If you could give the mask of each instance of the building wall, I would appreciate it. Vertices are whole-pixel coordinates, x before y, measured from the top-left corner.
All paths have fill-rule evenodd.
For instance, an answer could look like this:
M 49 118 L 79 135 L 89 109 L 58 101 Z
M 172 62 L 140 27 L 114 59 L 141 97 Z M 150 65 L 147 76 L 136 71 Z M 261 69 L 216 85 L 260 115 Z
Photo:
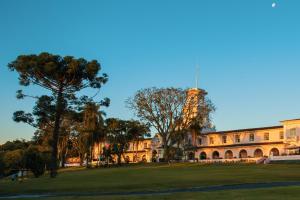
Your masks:
M 202 144 L 200 145 L 198 140 L 197 145 L 200 146 L 207 146 L 211 147 L 223 145 L 246 144 L 258 143 L 273 142 L 283 142 L 285 138 L 280 138 L 281 131 L 282 133 L 283 131 L 283 127 L 281 128 L 273 128 L 260 130 L 250 131 L 243 131 L 228 133 L 217 132 L 217 133 L 204 134 L 203 136 L 198 137 L 198 139 L 201 138 Z M 254 140 L 250 140 L 250 137 L 251 133 L 254 136 Z M 223 137 L 226 137 L 226 143 L 224 140 L 223 142 Z M 268 135 L 268 139 L 264 137 Z M 237 138 L 239 138 L 239 141 L 237 141 Z
M 245 154 L 241 155 L 241 151 L 246 152 L 246 158 L 260 157 L 264 156 L 267 157 L 271 155 L 283 155 L 293 153 L 300 150 L 300 120 L 296 120 L 290 120 L 282 121 L 282 126 L 267 127 L 251 129 L 238 130 L 219 132 L 214 132 L 202 134 L 201 136 L 189 135 L 193 133 L 187 133 L 192 141 L 192 143 L 196 150 L 187 151 L 187 154 L 193 153 L 196 159 L 201 159 L 201 153 L 205 152 L 207 159 L 212 159 L 218 155 L 218 158 L 239 158 L 245 156 Z M 130 162 L 140 162 L 144 157 L 147 162 L 151 162 L 154 156 L 153 152 L 156 152 L 156 161 L 163 157 L 163 150 L 161 147 L 161 139 L 157 134 L 154 138 L 142 140 L 138 144 L 131 142 L 128 149 L 124 155 L 125 158 L 128 158 Z M 108 144 L 102 143 L 100 144 L 95 144 L 94 149 L 94 157 L 98 158 L 98 157 L 102 152 L 103 147 Z M 240 140 L 238 142 L 236 136 L 238 135 Z M 226 136 L 226 143 L 224 140 L 223 136 Z M 255 136 L 250 140 L 250 135 Z M 227 153 L 228 151 L 232 152 L 232 155 Z M 125 162 L 123 157 L 121 161 Z M 137 159 L 133 158 L 137 156 Z
M 218 132 L 205 134 L 197 137 L 197 145 L 198 149 L 195 153 L 195 158 L 201 159 L 201 153 L 205 152 L 208 159 L 213 159 L 213 155 L 219 154 L 219 158 L 226 158 L 226 152 L 231 150 L 233 158 L 240 158 L 240 152 L 244 149 L 247 153 L 247 157 L 256 157 L 259 155 L 268 156 L 277 154 L 282 155 L 293 153 L 295 152 L 295 148 L 298 152 L 300 148 L 300 119 L 283 121 L 281 126 L 257 129 L 239 130 L 241 131 L 236 130 L 223 132 Z M 225 142 L 223 137 L 226 137 L 226 142 Z M 253 137 L 250 138 L 251 133 Z M 262 154 L 258 151 L 261 150 Z M 227 154 L 227 156 L 231 154 Z
M 246 130 L 227 132 L 221 132 L 211 133 L 198 137 L 198 149 L 195 153 L 195 158 L 201 159 L 201 153 L 205 152 L 208 159 L 212 159 L 218 155 L 219 155 L 219 158 L 238 158 L 245 157 L 245 151 L 246 153 L 246 157 L 256 157 L 269 156 L 271 149 L 276 148 L 280 155 L 285 152 L 284 137 L 282 138 L 283 131 L 283 127 L 273 127 L 269 128 L 263 128 L 260 130 Z M 233 153 L 228 153 L 226 157 L 225 152 L 230 151 Z M 199 139 L 201 139 L 201 145 L 199 140 Z
M 130 142 L 127 150 L 121 160 L 123 161 L 121 162 L 127 162 L 123 159 L 125 158 L 129 159 L 130 162 L 140 162 L 145 158 L 147 162 L 150 162 L 152 158 L 152 150 L 151 152 L 152 146 L 152 139 L 145 139 L 138 142 Z M 99 157 L 103 152 L 103 147 L 105 147 L 105 146 L 110 144 L 106 142 L 103 142 L 99 143 L 95 143 L 94 146 L 93 155 L 94 159 L 98 159 Z M 116 162 L 117 158 L 115 155 L 114 156 L 113 154 L 113 158 Z
M 284 126 L 285 140 L 283 140 L 287 143 L 293 144 L 295 145 L 299 145 L 300 141 L 299 142 L 300 136 L 300 120 L 285 120 L 287 121 L 282 121 L 282 123 Z M 294 132 L 294 133 L 291 132 L 295 131 Z

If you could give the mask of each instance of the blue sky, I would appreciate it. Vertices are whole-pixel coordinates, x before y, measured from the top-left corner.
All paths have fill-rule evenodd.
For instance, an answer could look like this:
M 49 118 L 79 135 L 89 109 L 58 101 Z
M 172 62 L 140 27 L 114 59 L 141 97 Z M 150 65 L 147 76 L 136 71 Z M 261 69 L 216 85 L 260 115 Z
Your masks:
M 300 81 L 299 77 L 300 71 L 300 0 L 294 0 L 193 0 L 184 1 L 168 0 L 135 0 L 120 1 L 108 0 L 83 1 L 52 0 L 36 1 L 0 0 L 0 83 L 1 90 L 0 107 L 0 143 L 17 138 L 31 139 L 34 129 L 24 124 L 17 124 L 10 119 L 15 110 L 23 109 L 30 111 L 33 104 L 32 100 L 21 101 L 15 100 L 15 91 L 19 88 L 16 74 L 7 70 L 7 64 L 21 54 L 33 54 L 47 51 L 52 53 L 100 60 L 103 71 L 109 74 L 110 80 L 103 88 L 99 97 L 110 97 L 111 105 L 106 111 L 109 117 L 133 118 L 132 112 L 125 107 L 124 101 L 139 89 L 147 87 L 166 87 L 170 86 L 186 88 L 195 86 L 195 65 L 200 64 L 200 87 L 206 89 L 217 108 L 212 118 L 218 130 L 222 130 L 277 125 L 281 119 L 299 118 Z M 45 91 L 27 88 L 27 93 L 41 93 Z M 277 2 L 276 8 L 271 7 L 272 2 Z

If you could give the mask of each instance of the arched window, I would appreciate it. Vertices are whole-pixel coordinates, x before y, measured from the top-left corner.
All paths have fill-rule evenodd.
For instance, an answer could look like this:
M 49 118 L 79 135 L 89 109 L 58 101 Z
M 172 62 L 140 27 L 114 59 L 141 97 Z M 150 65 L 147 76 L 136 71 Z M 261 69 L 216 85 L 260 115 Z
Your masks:
M 231 150 L 227 150 L 225 153 L 225 159 L 232 159 L 233 157 L 233 152 Z
M 204 160 L 207 159 L 207 154 L 205 152 L 201 152 L 200 154 L 200 158 L 199 156 L 200 160 Z
M 212 158 L 215 159 L 219 159 L 219 152 L 218 151 L 214 151 L 212 155 Z
M 254 157 L 258 158 L 259 157 L 263 157 L 263 151 L 260 149 L 256 149 L 254 152 Z
M 242 149 L 239 153 L 239 158 L 247 158 L 247 151 L 243 149 L 243 151 Z
M 279 156 L 279 150 L 276 148 L 272 148 L 270 151 L 270 155 L 273 156 Z

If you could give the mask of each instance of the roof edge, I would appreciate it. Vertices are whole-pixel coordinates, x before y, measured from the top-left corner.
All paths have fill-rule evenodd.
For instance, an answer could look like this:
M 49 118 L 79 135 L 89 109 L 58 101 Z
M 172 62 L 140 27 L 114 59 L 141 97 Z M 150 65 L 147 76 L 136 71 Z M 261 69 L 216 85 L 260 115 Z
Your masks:
M 273 126 L 265 127 L 253 128 L 241 129 L 231 130 L 223 131 L 219 131 L 213 132 L 203 133 L 203 135 L 212 134 L 228 133 L 237 132 L 243 132 L 252 131 L 261 130 L 274 129 L 283 128 L 283 125 L 278 125 L 280 126 Z
M 279 121 L 282 123 L 282 122 L 295 121 L 299 121 L 300 119 L 300 118 L 296 118 L 298 119 L 291 119 Z

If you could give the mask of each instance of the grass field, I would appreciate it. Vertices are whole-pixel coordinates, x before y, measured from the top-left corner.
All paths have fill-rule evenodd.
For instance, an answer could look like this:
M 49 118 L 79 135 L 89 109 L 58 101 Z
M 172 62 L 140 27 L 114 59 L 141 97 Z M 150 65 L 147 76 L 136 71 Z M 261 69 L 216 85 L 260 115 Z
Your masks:
M 140 165 L 117 168 L 104 168 L 87 170 L 78 168 L 61 171 L 59 175 L 56 179 L 51 179 L 46 176 L 37 179 L 33 178 L 22 183 L 14 182 L 7 180 L 0 180 L 0 195 L 9 194 L 53 193 L 78 192 L 90 193 L 97 192 L 148 191 L 156 191 L 173 188 L 180 188 L 201 187 L 213 185 L 226 185 L 248 183 L 275 182 L 284 181 L 300 181 L 300 164 L 248 165 L 249 164 L 219 165 L 210 165 L 186 164 L 172 164 L 171 166 L 162 164 L 154 164 Z M 288 187 L 279 187 L 267 189 L 232 190 L 224 191 L 183 193 L 155 195 L 155 199 L 255 199 L 300 199 L 300 186 L 290 186 Z M 101 196 L 101 199 L 154 199 L 154 197 L 149 195 L 137 196 L 132 195 L 130 196 Z M 43 198 L 46 199 L 99 199 L 99 196 L 79 196 L 75 197 L 63 197 Z

